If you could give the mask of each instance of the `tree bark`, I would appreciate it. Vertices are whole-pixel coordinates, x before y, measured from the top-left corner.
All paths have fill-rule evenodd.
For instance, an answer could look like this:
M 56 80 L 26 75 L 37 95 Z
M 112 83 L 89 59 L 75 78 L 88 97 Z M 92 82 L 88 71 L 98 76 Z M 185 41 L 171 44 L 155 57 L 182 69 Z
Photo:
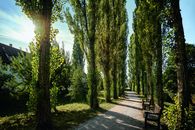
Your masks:
M 156 81 L 157 93 L 158 105 L 162 107 L 163 107 L 163 92 L 162 77 L 162 43 L 161 28 L 161 24 L 159 15 L 157 15 L 157 21 L 156 26 L 157 30 L 156 51 L 156 65 L 157 63 L 156 67 L 157 65 L 156 72 Z M 159 14 L 160 14 L 160 13 L 162 9 L 163 4 L 163 0 L 161 0 L 156 4 L 158 4 L 158 8 L 156 13 Z
M 156 44 L 157 53 L 156 57 L 157 56 L 156 58 L 157 62 L 156 60 L 157 65 L 155 66 L 157 66 L 156 71 L 156 78 L 157 82 L 156 80 L 157 93 L 158 105 L 162 107 L 163 105 L 163 92 L 162 77 L 162 47 L 161 32 L 161 27 L 159 23 L 158 30 L 159 30 L 158 33 L 160 35 L 157 43 Z
M 147 78 L 148 82 L 147 80 L 148 93 L 151 97 L 151 101 L 153 105 L 154 103 L 154 94 L 153 90 L 154 92 L 153 85 L 153 80 L 152 75 L 153 77 L 152 72 L 152 56 L 149 54 L 148 53 L 147 60 L 147 66 L 146 64 L 147 68 Z
M 137 40 L 137 35 L 135 32 L 135 38 L 136 50 L 135 48 L 136 53 L 135 51 L 136 55 L 135 54 L 136 58 L 136 63 L 135 61 L 136 66 L 135 64 L 136 70 L 136 83 L 137 89 L 137 93 L 140 94 L 140 72 L 139 68 L 140 70 L 139 59 L 139 52 L 138 48 L 139 50 L 138 45 L 139 44 Z
M 52 128 L 51 116 L 50 97 L 50 90 L 49 92 L 50 84 L 49 80 L 50 70 L 50 33 L 51 23 L 52 5 L 52 1 L 50 0 L 42 0 L 42 6 L 43 6 L 40 23 L 41 26 L 39 27 L 41 28 L 39 33 L 40 35 L 40 47 L 39 54 L 40 52 L 39 61 L 38 75 L 37 94 L 37 109 L 36 113 L 37 119 L 37 124 L 36 129 L 39 130 L 51 130 Z
M 111 102 L 110 95 L 110 79 L 109 70 L 110 69 L 106 70 L 104 75 L 105 75 L 104 79 L 104 83 L 105 97 L 105 101 L 107 102 Z
M 117 75 L 117 88 L 118 92 L 117 90 L 119 96 L 121 96 L 121 78 L 120 80 L 121 75 L 120 77 L 120 72 L 118 72 Z M 118 67 L 117 69 L 119 70 Z
M 90 10 L 90 13 L 88 15 L 89 19 L 88 20 L 88 30 L 89 46 L 89 53 L 88 70 L 88 77 L 89 97 L 90 108 L 95 109 L 97 109 L 99 107 L 97 95 L 97 85 L 96 68 L 96 63 L 95 44 L 95 40 L 96 24 L 96 4 L 93 0 L 89 0 L 88 2 L 88 6 Z
M 113 94 L 113 98 L 116 99 L 118 98 L 117 91 L 117 85 L 116 72 L 116 67 L 117 69 L 116 64 L 114 60 L 113 64 L 112 73 L 112 80 Z
M 90 56 L 89 60 L 90 60 L 88 63 L 88 78 L 89 94 L 89 99 L 90 107 L 93 109 L 95 109 L 99 107 L 98 103 L 97 94 L 97 86 L 96 71 L 95 55 L 94 49 L 94 45 L 90 45 L 90 51 L 89 56 Z
M 144 81 L 145 77 L 144 78 L 145 75 L 145 71 L 143 67 L 143 64 L 142 66 L 142 73 L 141 78 L 142 82 L 141 80 L 142 84 L 142 95 L 145 95 L 145 79 Z
M 187 98 L 188 100 L 187 95 L 188 88 L 186 82 L 186 52 L 185 48 L 186 48 L 185 42 L 184 33 L 182 22 L 182 17 L 181 17 L 179 0 L 175 0 L 170 4 L 172 4 L 173 14 L 173 26 L 175 30 L 175 34 L 176 50 L 176 60 L 177 76 L 178 94 L 179 106 L 181 107 L 179 107 L 181 114 L 179 115 L 178 128 L 179 129 L 184 129 L 183 126 L 185 122 L 185 109 L 188 109 L 189 105 L 189 100 L 188 102 Z

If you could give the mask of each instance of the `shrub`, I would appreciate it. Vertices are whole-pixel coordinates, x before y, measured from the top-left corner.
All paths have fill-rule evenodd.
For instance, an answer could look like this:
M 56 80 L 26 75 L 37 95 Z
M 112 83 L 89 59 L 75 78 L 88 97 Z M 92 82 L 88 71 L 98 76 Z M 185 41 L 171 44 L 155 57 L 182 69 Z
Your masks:
M 179 123 L 177 122 L 181 119 L 179 119 L 181 114 L 180 107 L 179 109 L 179 104 L 177 96 L 174 97 L 174 102 L 175 102 L 174 104 L 170 104 L 167 106 L 165 106 L 163 113 L 163 118 L 162 118 L 164 123 L 167 125 L 169 130 L 176 130 L 179 126 L 178 127 Z M 191 130 L 195 129 L 193 121 L 192 111 L 188 110 L 185 110 L 185 124 L 183 124 L 183 126 L 184 130 Z

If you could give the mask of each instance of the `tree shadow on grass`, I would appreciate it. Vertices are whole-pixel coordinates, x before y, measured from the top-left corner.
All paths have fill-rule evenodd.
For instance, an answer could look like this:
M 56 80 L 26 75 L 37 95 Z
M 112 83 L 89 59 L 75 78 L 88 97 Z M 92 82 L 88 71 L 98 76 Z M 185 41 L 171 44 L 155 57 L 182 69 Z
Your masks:
M 60 111 L 53 113 L 52 117 L 53 121 L 54 127 L 55 130 L 65 130 L 70 129 L 75 126 L 77 126 L 81 123 L 84 122 L 89 119 L 96 116 L 97 115 L 97 111 L 95 111 L 90 109 L 86 109 L 88 110 L 76 111 L 67 111 L 69 112 Z

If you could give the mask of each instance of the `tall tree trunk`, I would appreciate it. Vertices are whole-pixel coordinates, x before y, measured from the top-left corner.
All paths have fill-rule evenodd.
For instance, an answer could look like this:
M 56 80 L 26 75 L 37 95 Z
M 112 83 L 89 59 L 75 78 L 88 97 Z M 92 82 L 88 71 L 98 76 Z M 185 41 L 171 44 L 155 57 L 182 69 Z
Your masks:
M 96 69 L 95 56 L 94 45 L 92 44 L 91 43 L 90 48 L 89 52 L 90 50 L 89 56 L 90 56 L 88 64 L 88 78 L 89 94 L 89 98 L 90 108 L 95 109 L 99 107 L 97 96 L 97 84 L 96 73 Z
M 113 98 L 116 99 L 118 98 L 117 91 L 117 84 L 116 71 L 116 67 L 117 69 L 116 65 L 115 60 L 112 65 L 113 65 L 112 72 L 112 80 L 113 94 Z
M 139 59 L 140 61 L 139 56 L 140 58 L 139 53 L 140 55 L 139 50 L 139 46 L 137 32 L 137 26 L 136 22 L 137 18 L 136 20 L 136 16 L 134 13 L 134 22 L 133 26 L 134 24 L 133 28 L 134 26 L 135 38 L 134 36 L 135 44 L 135 63 L 136 75 L 136 79 L 137 93 L 140 94 L 140 66 L 139 61 L 140 63 Z
M 52 129 L 51 116 L 50 97 L 50 90 L 49 92 L 50 84 L 49 80 L 50 70 L 50 35 L 51 21 L 52 5 L 52 1 L 50 0 L 42 0 L 43 10 L 41 16 L 42 18 L 40 24 L 41 25 L 40 28 L 41 28 L 39 34 L 40 32 L 40 47 L 39 54 L 40 52 L 39 61 L 38 76 L 37 95 L 37 109 L 36 113 L 37 119 L 37 124 L 36 129 L 39 130 L 47 130 Z
M 156 81 L 157 93 L 158 105 L 162 107 L 163 107 L 163 92 L 162 77 L 162 42 L 161 29 L 161 25 L 160 18 L 161 17 L 157 16 L 157 21 L 156 25 L 157 31 L 158 36 L 157 34 L 156 50 L 156 61 L 157 65 L 155 66 L 157 66 L 156 71 Z M 157 12 L 157 14 L 161 14 L 160 13 L 162 9 L 163 4 L 163 0 L 160 0 L 158 3 L 158 7 L 159 5 Z
M 139 68 L 140 70 L 139 65 L 139 57 L 138 46 L 136 34 L 135 33 L 135 38 L 136 42 L 135 40 L 136 46 L 136 66 L 135 64 L 136 70 L 136 83 L 137 89 L 137 93 L 140 94 L 140 73 Z
M 143 64 L 142 66 L 142 73 L 141 78 L 142 82 L 141 80 L 142 84 L 142 95 L 145 95 L 145 82 L 144 77 L 145 79 L 144 75 L 145 77 L 145 71 L 143 67 Z
M 93 0 L 89 0 L 88 2 L 88 6 L 90 10 L 90 14 L 89 12 L 88 17 L 90 17 L 89 22 L 88 20 L 89 24 L 88 34 L 89 40 L 89 53 L 88 70 L 88 77 L 89 97 L 90 108 L 95 109 L 97 109 L 99 107 L 97 95 L 97 85 L 96 68 L 96 63 L 95 44 L 95 40 L 96 24 L 96 4 Z
M 160 105 L 162 108 L 163 104 L 163 92 L 162 77 L 162 41 L 160 41 L 160 38 L 157 44 L 157 56 L 156 60 L 157 58 L 156 64 L 157 62 L 156 68 L 157 66 L 156 71 L 156 79 L 157 95 L 159 107 Z M 161 28 L 162 27 L 158 28 L 161 29 Z
M 113 63 L 111 63 L 112 65 L 111 70 L 112 86 L 113 92 L 112 90 L 113 94 L 113 98 L 116 99 L 118 98 L 117 89 L 117 73 L 116 75 L 117 71 L 117 57 L 116 52 L 118 44 L 117 39 L 117 34 L 118 30 L 117 23 L 118 16 L 117 18 L 119 11 L 118 13 L 119 7 L 119 3 L 118 5 L 119 1 L 117 0 L 112 0 L 112 9 L 113 7 L 112 14 L 112 21 L 110 21 L 112 26 L 111 29 L 111 30 L 113 33 L 112 37 L 111 38 L 111 44 L 112 42 L 111 49 L 112 47 L 111 51 L 112 55 L 111 62 Z
M 125 79 L 126 81 L 125 77 L 126 79 L 126 66 L 124 67 L 122 67 L 122 71 L 121 84 L 121 95 L 124 95 L 125 93 L 126 83 Z M 125 63 L 126 60 L 124 60 Z M 124 65 L 126 63 L 122 64 Z
M 131 83 L 132 87 L 131 85 L 132 91 L 134 91 L 134 81 L 132 81 Z
M 156 57 L 157 56 L 156 58 L 157 62 L 156 60 L 157 65 L 155 66 L 157 66 L 156 71 L 156 81 L 157 93 L 158 105 L 162 107 L 163 105 L 163 92 L 162 77 L 162 45 L 161 32 L 161 28 L 160 24 L 158 23 L 160 25 L 156 26 L 158 27 L 158 33 L 159 35 L 158 40 L 156 44 L 157 53 Z
M 120 72 L 117 74 L 117 83 L 118 95 L 121 96 L 121 85 Z M 118 69 L 118 68 L 117 67 L 117 69 Z
M 151 97 L 151 101 L 153 105 L 154 103 L 154 94 L 153 90 L 154 92 L 153 85 L 152 70 L 152 56 L 149 54 L 148 53 L 147 60 L 147 78 L 148 82 L 147 80 L 148 86 L 147 84 L 148 88 L 148 93 Z
M 182 17 L 181 17 L 179 0 L 174 0 L 173 2 L 172 0 L 173 18 L 173 26 L 175 30 L 176 51 L 176 57 L 177 75 L 178 95 L 178 97 L 180 109 L 181 114 L 179 115 L 178 128 L 179 129 L 184 129 L 183 126 L 185 122 L 185 108 L 188 108 L 189 106 L 189 102 L 187 96 L 187 90 L 188 90 L 186 82 L 186 52 L 185 48 L 186 48 L 185 42 L 184 33 L 182 22 Z
M 106 103 L 107 102 L 111 102 L 110 95 L 110 79 L 109 70 L 110 69 L 106 68 L 108 70 L 105 70 L 105 72 L 104 77 L 105 75 L 104 80 L 104 84 L 105 98 Z
M 144 75 L 144 79 L 145 87 L 145 96 L 147 97 L 149 95 L 148 88 L 148 75 L 145 71 Z

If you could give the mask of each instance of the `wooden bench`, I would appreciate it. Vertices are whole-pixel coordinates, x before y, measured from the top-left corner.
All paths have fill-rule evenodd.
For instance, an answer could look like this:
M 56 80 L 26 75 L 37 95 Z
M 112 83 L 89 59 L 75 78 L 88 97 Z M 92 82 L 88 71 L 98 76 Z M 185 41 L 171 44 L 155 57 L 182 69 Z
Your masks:
M 148 99 L 142 100 L 142 108 L 145 110 L 150 110 L 151 108 L 152 103 L 151 105 L 151 99 L 150 98 Z
M 147 121 L 152 121 L 157 123 L 158 127 L 159 130 L 160 130 L 160 120 L 162 113 L 162 108 L 156 104 L 155 103 L 154 110 L 152 111 L 146 111 L 144 112 L 145 124 L 145 129 L 147 126 Z

